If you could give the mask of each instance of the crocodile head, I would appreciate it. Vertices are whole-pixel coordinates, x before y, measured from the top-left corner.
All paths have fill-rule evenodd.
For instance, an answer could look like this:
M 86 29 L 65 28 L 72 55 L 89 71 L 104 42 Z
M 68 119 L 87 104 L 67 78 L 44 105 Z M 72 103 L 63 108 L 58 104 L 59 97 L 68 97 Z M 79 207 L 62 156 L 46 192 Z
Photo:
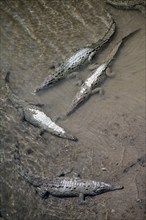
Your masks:
M 95 193 L 98 194 L 99 194 L 111 191 L 120 190 L 124 188 L 123 186 L 118 185 L 116 186 L 102 182 L 101 182 L 99 186 L 98 184 L 95 190 Z
M 90 88 L 85 88 L 83 87 L 76 95 L 74 99 L 73 99 L 71 104 L 66 114 L 66 116 L 68 116 L 73 113 L 76 108 L 82 104 L 80 103 L 83 103 L 89 96 L 91 92 Z
M 71 134 L 64 132 L 66 133 L 58 133 L 57 136 L 58 136 L 65 139 L 71 140 L 76 142 L 77 140 L 78 142 L 78 138 L 75 136 Z

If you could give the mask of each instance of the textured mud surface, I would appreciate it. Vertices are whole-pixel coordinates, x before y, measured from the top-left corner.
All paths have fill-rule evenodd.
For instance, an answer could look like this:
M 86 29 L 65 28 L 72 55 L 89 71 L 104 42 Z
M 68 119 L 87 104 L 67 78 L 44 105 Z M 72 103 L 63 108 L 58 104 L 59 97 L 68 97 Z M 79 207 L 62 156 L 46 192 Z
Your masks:
M 144 220 L 146 215 L 145 186 L 145 168 L 146 164 L 145 147 L 145 54 L 145 19 L 140 12 L 132 11 L 117 10 L 109 6 L 107 10 L 113 15 L 117 25 L 117 31 L 115 36 L 107 47 L 103 49 L 94 62 L 102 62 L 115 43 L 123 36 L 137 28 L 141 28 L 141 31 L 126 41 L 112 65 L 112 69 L 115 74 L 113 78 L 107 80 L 102 86 L 105 91 L 104 96 L 94 95 L 90 99 L 65 121 L 60 122 L 61 126 L 69 130 L 78 137 L 79 141 L 75 143 L 46 134 L 42 138 L 38 136 L 38 129 L 20 120 L 20 115 L 7 99 L 7 91 L 3 79 L 6 72 L 11 70 L 11 89 L 21 98 L 33 102 L 45 104 L 44 110 L 51 118 L 64 114 L 78 89 L 74 78 L 68 79 L 37 96 L 32 95 L 33 91 L 51 71 L 50 66 L 55 65 L 67 58 L 77 49 L 94 42 L 104 35 L 106 29 L 100 16 L 104 17 L 105 2 L 94 0 L 77 1 L 53 0 L 24 1 L 20 0 L 11 1 L 0 0 L 1 24 L 1 63 L 0 86 L 0 144 L 1 164 L 0 168 L 1 176 L 1 188 L 0 219 L 17 220 L 39 219 L 49 220 L 68 220 L 81 219 L 94 220 Z M 19 139 L 23 165 L 27 166 L 33 174 L 45 176 L 54 176 L 63 170 L 71 169 L 80 174 L 82 178 L 108 182 L 125 186 L 124 190 L 107 193 L 94 197 L 87 197 L 84 205 L 80 204 L 78 198 L 68 198 L 62 199 L 50 197 L 46 200 L 41 200 L 33 188 L 18 175 L 13 158 L 14 145 Z M 79 72 L 85 80 L 90 71 L 88 68 Z

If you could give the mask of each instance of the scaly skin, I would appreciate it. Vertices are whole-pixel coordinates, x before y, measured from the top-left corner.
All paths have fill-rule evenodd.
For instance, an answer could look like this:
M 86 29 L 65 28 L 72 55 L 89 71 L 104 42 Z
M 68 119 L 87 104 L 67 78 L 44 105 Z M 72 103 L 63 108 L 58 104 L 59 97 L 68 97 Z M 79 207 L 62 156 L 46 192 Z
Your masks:
M 146 1 L 144 0 L 128 0 L 130 1 L 126 0 L 107 0 L 106 3 L 111 5 L 117 8 L 122 9 L 138 10 L 146 16 Z
M 16 148 L 14 156 L 15 161 L 17 165 L 18 171 L 21 176 L 34 187 L 38 190 L 39 195 L 43 198 L 47 198 L 50 195 L 57 197 L 79 197 L 83 200 L 85 196 L 93 196 L 106 192 L 118 190 L 125 188 L 122 186 L 116 186 L 106 183 L 102 182 L 98 182 L 91 180 L 87 180 L 81 179 L 78 177 L 68 178 L 70 177 L 51 177 L 53 178 L 45 177 L 38 177 L 29 174 L 28 169 L 25 168 L 22 164 L 20 158 L 19 149 L 19 145 L 17 145 Z
M 66 75 L 68 75 L 73 72 L 80 68 L 82 66 L 90 62 L 99 49 L 110 40 L 110 38 L 114 35 L 116 26 L 114 21 L 111 15 L 107 14 L 107 16 L 110 21 L 108 26 L 108 30 L 102 39 L 101 38 L 98 42 L 91 45 L 87 47 L 81 49 L 77 51 L 77 52 L 64 62 L 57 68 L 56 67 L 55 73 L 49 76 L 43 83 L 43 84 L 34 91 L 36 93 L 49 87 L 53 85 L 57 82 L 68 76 Z
M 61 127 L 56 124 L 42 111 L 37 106 L 30 104 L 23 100 L 21 100 L 15 95 L 10 92 L 10 89 L 9 91 L 9 99 L 16 108 L 22 113 L 22 117 L 31 124 L 40 128 L 41 130 L 41 132 L 46 131 L 52 134 L 62 138 L 68 139 L 73 141 L 77 141 L 77 138 L 74 136 L 68 133 Z M 7 83 L 7 88 L 9 88 L 8 85 Z
M 104 64 L 99 65 L 99 66 L 93 74 L 88 78 L 85 81 L 82 85 L 80 89 L 75 96 L 68 111 L 67 111 L 66 115 L 70 115 L 77 107 L 80 104 L 86 100 L 87 100 L 88 97 L 93 94 L 97 91 L 99 91 L 98 88 L 96 88 L 98 85 L 104 81 L 107 75 L 106 72 L 106 70 L 115 56 L 125 38 L 126 38 L 132 34 L 138 31 L 138 30 L 135 31 L 129 34 L 128 35 L 121 39 L 121 41 L 116 44 L 114 48 L 106 59 L 103 63 Z

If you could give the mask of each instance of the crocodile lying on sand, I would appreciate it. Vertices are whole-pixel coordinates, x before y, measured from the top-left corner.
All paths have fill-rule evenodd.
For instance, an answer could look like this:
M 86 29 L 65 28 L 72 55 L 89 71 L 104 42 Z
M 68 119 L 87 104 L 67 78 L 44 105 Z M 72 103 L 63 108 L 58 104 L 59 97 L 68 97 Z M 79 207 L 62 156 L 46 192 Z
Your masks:
M 102 64 L 98 66 L 98 67 L 94 73 L 89 77 L 87 78 L 83 84 L 82 84 L 80 89 L 75 96 L 66 114 L 66 115 L 70 115 L 77 107 L 80 104 L 89 98 L 89 96 L 101 91 L 101 90 L 102 89 L 97 86 L 102 83 L 106 78 L 108 76 L 110 76 L 109 71 L 109 67 L 111 63 L 119 49 L 122 43 L 126 38 L 135 33 L 139 30 L 139 29 L 133 32 L 132 32 L 121 39 L 115 46 L 111 52 Z
M 16 144 L 15 148 L 14 157 L 17 166 L 17 170 L 22 177 L 30 184 L 34 187 L 35 187 L 38 193 L 41 197 L 42 198 L 46 199 L 50 195 L 57 197 L 80 197 L 83 201 L 85 198 L 85 196 L 95 196 L 99 194 L 111 191 L 120 190 L 124 188 L 123 186 L 116 185 L 112 185 L 108 183 L 100 182 L 95 181 L 91 180 L 80 179 L 79 177 L 71 177 L 73 178 L 65 177 L 40 177 L 32 175 L 30 175 L 28 169 L 22 165 L 22 163 L 20 157 L 19 148 L 19 144 Z
M 78 139 L 74 136 L 65 131 L 64 129 L 51 120 L 51 118 L 49 117 L 40 109 L 39 104 L 37 105 L 30 104 L 27 102 L 23 100 L 20 100 L 17 96 L 13 94 L 9 87 L 9 77 L 10 73 L 8 72 L 5 78 L 6 85 L 9 93 L 8 98 L 14 106 L 18 109 L 21 114 L 22 118 L 24 119 L 31 124 L 40 128 L 41 132 L 41 133 L 46 131 L 52 134 L 62 138 L 68 139 L 73 141 L 77 141 Z
M 107 17 L 109 21 L 108 25 L 108 29 L 106 33 L 103 38 L 98 40 L 98 42 L 86 47 L 79 50 L 73 55 L 64 62 L 63 63 L 59 65 L 59 67 L 55 69 L 55 72 L 48 77 L 42 84 L 42 85 L 35 90 L 34 93 L 36 93 L 49 87 L 55 84 L 59 81 L 67 77 L 68 77 L 69 74 L 74 72 L 82 66 L 86 64 L 87 63 L 91 62 L 92 59 L 97 52 L 98 51 L 109 41 L 114 34 L 115 32 L 116 26 L 115 22 L 110 14 L 107 14 Z

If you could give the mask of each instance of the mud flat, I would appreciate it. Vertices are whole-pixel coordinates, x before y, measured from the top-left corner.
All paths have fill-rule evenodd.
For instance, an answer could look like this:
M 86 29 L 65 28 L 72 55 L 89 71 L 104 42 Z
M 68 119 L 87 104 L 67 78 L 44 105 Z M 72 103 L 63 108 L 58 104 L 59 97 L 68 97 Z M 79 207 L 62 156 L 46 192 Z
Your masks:
M 120 50 L 112 65 L 112 69 L 115 74 L 113 78 L 107 80 L 102 86 L 105 91 L 104 95 L 94 95 L 74 113 L 65 120 L 60 122 L 60 125 L 69 130 L 78 137 L 79 141 L 75 143 L 46 134 L 42 138 L 38 136 L 38 129 L 20 120 L 20 115 L 7 99 L 7 91 L 3 79 L 6 72 L 11 70 L 11 89 L 21 98 L 28 101 L 45 104 L 44 111 L 52 118 L 65 113 L 78 89 L 75 85 L 77 79 L 71 78 L 64 81 L 35 97 L 32 93 L 35 87 L 39 85 L 47 75 L 54 71 L 49 66 L 55 65 L 69 57 L 77 49 L 96 41 L 103 36 L 106 30 L 103 19 L 105 13 L 105 2 L 93 0 L 79 1 L 49 1 L 45 0 L 31 1 L 11 0 L 5 1 L 0 1 L 1 25 L 1 60 L 0 91 L 0 125 L 1 177 L 1 211 L 0 215 L 1 219 L 22 220 L 29 219 L 33 220 L 48 219 L 55 220 L 59 219 L 71 220 L 75 219 L 100 220 L 131 220 L 135 219 L 140 220 L 145 219 L 146 212 L 145 207 L 145 168 L 146 164 L 145 151 L 145 58 L 145 19 L 139 11 L 117 10 L 109 6 L 106 8 L 113 16 L 117 25 L 117 30 L 116 34 L 108 46 L 104 48 L 94 61 L 100 63 L 106 57 L 113 46 L 120 38 L 138 28 L 142 28 L 139 32 L 127 41 Z M 46 176 L 57 175 L 61 170 L 72 169 L 84 178 L 124 185 L 124 190 L 112 192 L 93 197 L 87 197 L 85 205 L 81 205 L 77 198 L 66 198 L 62 199 L 50 197 L 46 200 L 41 200 L 32 187 L 22 179 L 16 171 L 16 167 L 13 159 L 14 145 L 19 139 L 22 161 L 33 174 Z M 85 80 L 90 71 L 87 67 L 79 72 Z

